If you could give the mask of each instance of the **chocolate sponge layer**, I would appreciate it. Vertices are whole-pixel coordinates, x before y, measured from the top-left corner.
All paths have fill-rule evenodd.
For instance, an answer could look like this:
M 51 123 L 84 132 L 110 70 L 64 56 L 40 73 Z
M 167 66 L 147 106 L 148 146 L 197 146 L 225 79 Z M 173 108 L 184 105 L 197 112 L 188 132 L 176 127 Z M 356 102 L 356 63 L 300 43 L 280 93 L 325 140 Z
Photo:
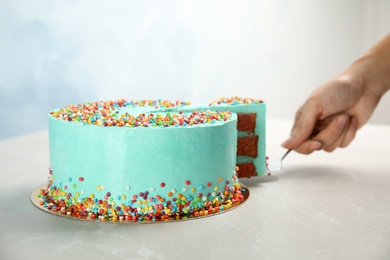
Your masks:
M 255 136 L 247 136 L 239 137 L 237 141 L 237 155 L 246 156 L 253 158 L 257 158 L 258 154 L 258 142 L 259 138 L 256 134 Z
M 255 176 L 257 176 L 256 168 L 253 162 L 246 162 L 248 163 L 237 164 L 238 168 L 239 168 L 238 175 L 239 178 L 247 178 Z
M 256 125 L 256 113 L 240 113 L 236 115 L 238 120 L 237 125 L 237 130 L 240 131 L 251 133 L 254 133 Z

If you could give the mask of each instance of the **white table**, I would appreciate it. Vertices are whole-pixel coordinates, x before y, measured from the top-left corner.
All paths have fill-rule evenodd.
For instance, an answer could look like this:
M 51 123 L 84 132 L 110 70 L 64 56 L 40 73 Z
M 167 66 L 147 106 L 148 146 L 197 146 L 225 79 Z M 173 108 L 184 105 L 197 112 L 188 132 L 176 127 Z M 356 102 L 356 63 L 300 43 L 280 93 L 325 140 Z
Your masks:
M 48 135 L 46 131 L 0 141 L 0 194 L 1 200 L 0 223 L 0 259 L 207 259 L 390 259 L 390 126 L 380 126 L 366 125 L 358 134 L 357 138 L 350 147 L 331 153 L 321 152 L 308 156 L 292 153 L 286 158 L 283 170 L 272 175 L 241 181 L 250 189 L 250 198 L 241 206 L 228 212 L 207 218 L 171 223 L 147 224 L 113 224 L 89 222 L 69 219 L 45 213 L 31 204 L 30 195 L 34 188 L 46 183 L 49 164 Z M 292 122 L 269 120 L 267 133 L 268 155 L 281 155 L 279 145 L 287 136 Z

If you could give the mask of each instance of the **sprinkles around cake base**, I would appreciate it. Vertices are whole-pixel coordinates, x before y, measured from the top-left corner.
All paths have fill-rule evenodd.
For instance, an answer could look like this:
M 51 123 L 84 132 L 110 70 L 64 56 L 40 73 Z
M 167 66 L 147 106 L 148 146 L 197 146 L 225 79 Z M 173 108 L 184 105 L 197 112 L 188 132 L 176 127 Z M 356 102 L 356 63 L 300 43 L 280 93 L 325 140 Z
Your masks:
M 235 183 L 234 188 L 225 201 L 219 204 L 206 206 L 203 208 L 185 214 L 181 213 L 163 214 L 157 216 L 154 214 L 150 215 L 129 213 L 118 215 L 96 214 L 91 212 L 74 210 L 74 208 L 68 207 L 59 201 L 52 200 L 48 194 L 47 185 L 43 185 L 36 188 L 31 194 L 30 199 L 33 205 L 47 213 L 71 219 L 95 222 L 104 223 L 135 224 L 169 223 L 174 222 L 198 219 L 224 213 L 236 208 L 244 203 L 249 198 L 249 190 L 242 183 Z

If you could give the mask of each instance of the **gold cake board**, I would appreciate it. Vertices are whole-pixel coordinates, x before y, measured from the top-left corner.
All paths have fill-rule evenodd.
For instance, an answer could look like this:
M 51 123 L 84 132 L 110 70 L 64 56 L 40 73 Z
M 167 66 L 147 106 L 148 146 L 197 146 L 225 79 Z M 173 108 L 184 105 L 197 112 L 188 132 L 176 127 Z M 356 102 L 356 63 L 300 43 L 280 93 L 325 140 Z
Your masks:
M 39 209 L 45 212 L 53 215 L 76 220 L 93 222 L 104 223 L 127 224 L 141 224 L 168 223 L 184 221 L 199 219 L 216 215 L 231 211 L 242 205 L 248 198 L 250 194 L 249 190 L 246 186 L 241 183 L 239 183 L 241 187 L 244 198 L 241 202 L 233 203 L 229 208 L 222 210 L 210 213 L 205 211 L 202 215 L 202 213 L 197 216 L 186 216 L 176 215 L 167 217 L 166 219 L 154 221 L 152 220 L 140 220 L 142 221 L 134 220 L 122 219 L 117 217 L 101 218 L 91 218 L 90 216 L 84 217 L 79 217 L 71 215 L 64 214 L 59 211 L 52 211 L 45 207 L 40 204 L 39 194 L 41 189 L 45 189 L 48 185 L 42 185 L 34 189 L 30 197 L 31 203 Z

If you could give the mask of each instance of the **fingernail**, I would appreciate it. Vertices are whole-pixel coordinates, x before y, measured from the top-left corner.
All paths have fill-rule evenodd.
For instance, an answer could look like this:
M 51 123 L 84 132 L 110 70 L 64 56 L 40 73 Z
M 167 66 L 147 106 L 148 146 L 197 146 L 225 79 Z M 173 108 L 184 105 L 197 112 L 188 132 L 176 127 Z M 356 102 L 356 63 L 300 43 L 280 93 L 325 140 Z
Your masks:
M 320 149 L 322 145 L 320 142 L 316 141 L 312 141 L 310 145 L 309 146 L 309 150 L 312 152 Z
M 349 118 L 347 115 L 341 115 L 337 118 L 337 122 L 336 123 L 339 128 L 343 128 L 346 124 Z

